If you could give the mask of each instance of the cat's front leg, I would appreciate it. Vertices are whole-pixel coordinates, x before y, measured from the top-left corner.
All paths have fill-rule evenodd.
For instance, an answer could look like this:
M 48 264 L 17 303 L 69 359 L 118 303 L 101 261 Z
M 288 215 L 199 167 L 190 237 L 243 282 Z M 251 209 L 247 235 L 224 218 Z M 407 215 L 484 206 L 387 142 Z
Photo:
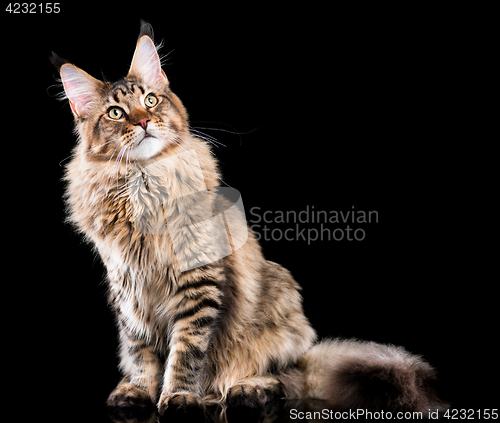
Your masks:
M 212 329 L 218 316 L 222 296 L 216 282 L 212 280 L 207 280 L 185 285 L 177 290 L 176 294 L 180 299 L 180 305 L 172 319 L 172 333 L 169 346 L 170 350 L 164 375 L 162 391 L 158 405 L 160 415 L 170 415 L 182 413 L 200 414 L 204 412 L 205 406 L 201 398 L 203 379 L 205 375 L 205 359 L 211 339 Z
M 110 395 L 108 399 L 108 405 L 120 407 L 129 406 L 149 406 L 153 404 L 157 397 L 162 374 L 162 366 L 159 358 L 154 352 L 152 347 L 147 341 L 136 336 L 122 324 L 119 322 L 120 330 L 120 366 L 127 374 Z

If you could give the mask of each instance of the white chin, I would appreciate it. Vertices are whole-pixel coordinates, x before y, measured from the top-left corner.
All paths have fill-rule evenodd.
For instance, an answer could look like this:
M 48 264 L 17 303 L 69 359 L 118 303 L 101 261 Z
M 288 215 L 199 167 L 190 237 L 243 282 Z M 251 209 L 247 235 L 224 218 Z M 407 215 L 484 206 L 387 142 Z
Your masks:
M 153 137 L 148 137 L 143 139 L 141 143 L 136 147 L 131 150 L 131 158 L 138 160 L 144 159 L 148 159 L 158 154 L 164 147 L 163 143 L 160 139 Z

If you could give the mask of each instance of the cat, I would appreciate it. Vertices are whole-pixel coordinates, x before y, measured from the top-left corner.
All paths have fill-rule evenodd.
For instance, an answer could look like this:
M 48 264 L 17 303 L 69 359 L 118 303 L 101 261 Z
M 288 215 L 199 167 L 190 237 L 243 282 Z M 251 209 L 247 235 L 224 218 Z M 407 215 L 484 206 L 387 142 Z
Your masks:
M 248 228 L 237 191 L 226 192 L 219 186 L 220 174 L 208 141 L 191 133 L 187 111 L 180 100 L 171 90 L 153 39 L 152 26 L 142 21 L 141 30 L 127 77 L 113 83 L 98 80 L 54 53 L 50 59 L 58 70 L 74 119 L 78 140 L 65 173 L 68 220 L 94 247 L 106 267 L 110 306 L 115 313 L 119 334 L 119 365 L 123 378 L 108 398 L 108 405 L 115 407 L 156 405 L 161 416 L 176 412 L 202 413 L 208 403 L 217 402 L 236 408 L 260 408 L 275 397 L 294 398 L 313 398 L 327 401 L 334 409 L 352 409 L 422 411 L 446 407 L 434 391 L 435 371 L 427 362 L 400 347 L 355 340 L 328 339 L 318 342 L 314 331 L 303 312 L 300 287 L 288 271 L 278 264 L 264 259 L 255 236 Z

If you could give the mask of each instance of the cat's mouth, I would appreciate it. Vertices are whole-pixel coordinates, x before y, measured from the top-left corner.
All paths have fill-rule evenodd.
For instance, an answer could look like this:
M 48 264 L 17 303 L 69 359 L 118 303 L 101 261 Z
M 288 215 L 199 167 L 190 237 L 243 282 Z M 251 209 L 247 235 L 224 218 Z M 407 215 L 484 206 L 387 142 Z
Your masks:
M 137 146 L 138 146 L 145 140 L 149 138 L 155 138 L 154 136 L 146 132 L 143 138 L 138 142 Z
M 164 145 L 161 139 L 147 132 L 145 132 L 139 140 L 135 142 L 135 144 L 132 149 L 132 159 L 148 159 L 158 154 L 162 149 Z

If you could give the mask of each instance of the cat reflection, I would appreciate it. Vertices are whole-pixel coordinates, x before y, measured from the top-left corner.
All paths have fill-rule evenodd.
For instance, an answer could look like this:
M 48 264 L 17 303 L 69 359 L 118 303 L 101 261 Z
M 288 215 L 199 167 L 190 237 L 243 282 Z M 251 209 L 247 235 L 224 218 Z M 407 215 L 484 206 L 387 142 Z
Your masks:
M 297 417 L 313 416 L 315 411 L 317 416 L 325 410 L 329 410 L 328 406 L 325 402 L 317 400 L 277 400 L 266 404 L 266 408 L 258 409 L 251 409 L 247 408 L 243 410 L 233 409 L 227 409 L 219 405 L 207 406 L 204 420 L 200 420 L 198 416 L 190 418 L 188 415 L 179 415 L 179 419 L 170 417 L 168 423 L 238 423 L 285 423 L 292 422 L 311 423 L 320 421 L 316 419 L 298 418 Z M 123 408 L 108 408 L 109 416 L 114 423 L 164 423 L 159 416 L 155 407 L 148 408 L 134 407 L 127 407 Z

